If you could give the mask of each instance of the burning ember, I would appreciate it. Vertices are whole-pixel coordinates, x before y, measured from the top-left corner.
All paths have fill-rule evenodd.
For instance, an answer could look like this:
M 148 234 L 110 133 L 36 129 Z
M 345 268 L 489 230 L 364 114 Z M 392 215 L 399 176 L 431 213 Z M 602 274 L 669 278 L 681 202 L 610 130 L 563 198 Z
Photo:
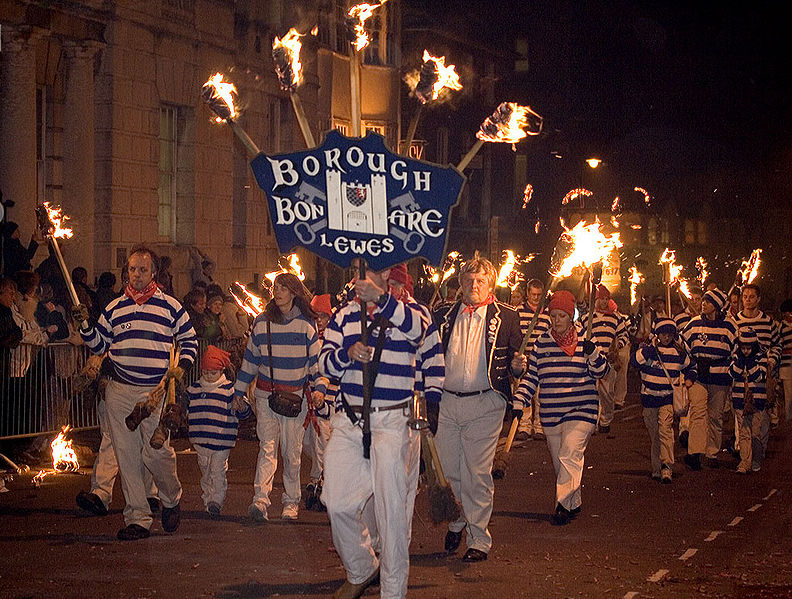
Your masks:
M 613 214 L 610 218 L 611 225 L 615 228 L 619 228 L 620 224 L 617 217 Z
M 257 316 L 264 310 L 265 303 L 261 297 L 249 291 L 245 285 L 238 281 L 235 281 L 235 285 L 240 289 L 244 299 L 237 295 L 232 288 L 229 289 L 231 294 L 239 306 L 249 315 L 255 318 Z
M 540 227 L 541 225 L 541 221 L 539 220 L 537 220 L 534 228 L 536 234 L 539 234 Z
M 644 200 L 646 205 L 649 205 L 651 200 L 650 196 L 646 190 L 640 187 L 634 187 L 634 191 L 638 192 L 644 195 Z
M 365 27 L 365 21 L 372 16 L 375 9 L 383 5 L 387 0 L 374 4 L 370 4 L 364 3 L 356 5 L 350 8 L 348 15 L 353 23 L 355 37 L 353 44 L 357 51 L 363 50 L 369 44 L 369 37 Z
M 609 255 L 613 249 L 622 247 L 619 232 L 608 235 L 602 233 L 602 226 L 598 219 L 590 224 L 580 220 L 572 229 L 568 229 L 564 224 L 562 219 L 561 224 L 565 230 L 560 237 L 569 245 L 569 253 L 562 261 L 557 271 L 552 275 L 557 278 L 569 277 L 577 267 L 590 268 L 596 263 L 606 261 Z
M 71 238 L 73 234 L 73 230 L 64 226 L 65 221 L 69 220 L 69 217 L 63 214 L 61 208 L 51 206 L 50 203 L 45 201 L 43 205 L 50 223 L 50 224 L 47 234 L 54 238 Z
M 704 283 L 707 278 L 709 274 L 707 269 L 708 265 L 705 259 L 701 256 L 699 256 L 696 263 L 696 267 L 699 272 L 699 279 L 701 287 L 704 288 Z
M 201 92 L 202 97 L 216 116 L 215 121 L 219 123 L 225 120 L 230 120 L 238 115 L 235 105 L 235 101 L 237 90 L 233 84 L 224 80 L 223 74 L 218 72 L 209 79 L 203 86 Z
M 761 255 L 762 249 L 754 249 L 748 261 L 743 261 L 738 273 L 740 275 L 741 281 L 740 285 L 749 284 L 754 281 L 758 273 L 758 269 L 761 263 Z
M 38 474 L 33 477 L 32 482 L 37 487 L 45 477 L 51 474 L 70 472 L 77 472 L 80 467 L 77 456 L 72 446 L 72 441 L 66 439 L 66 434 L 71 430 L 69 425 L 63 427 L 61 431 L 51 443 L 51 447 L 53 470 L 41 470 Z
M 576 188 L 571 190 L 566 194 L 562 200 L 562 205 L 565 205 L 569 203 L 580 196 L 589 197 L 594 193 L 586 189 L 580 188 Z
M 638 271 L 637 267 L 634 264 L 629 270 L 630 275 L 629 279 L 630 285 L 631 301 L 631 305 L 635 304 L 637 300 L 637 286 L 645 281 L 644 275 Z
M 272 48 L 272 53 L 276 71 L 281 88 L 285 91 L 294 91 L 300 84 L 302 80 L 302 66 L 300 62 L 300 57 L 301 45 L 300 38 L 302 35 L 292 27 L 284 38 L 275 37 Z
M 532 199 L 533 189 L 532 185 L 530 183 L 526 185 L 524 192 L 522 208 L 520 209 L 525 209 Z
M 619 207 L 620 200 L 618 196 L 616 196 L 611 206 L 611 212 L 615 212 Z
M 445 66 L 445 56 L 439 57 L 432 56 L 427 50 L 424 50 L 423 59 L 423 63 L 420 72 L 420 77 L 415 87 L 415 94 L 422 103 L 437 99 L 443 89 L 461 90 L 462 86 L 459 80 L 459 75 L 456 73 L 454 65 Z
M 527 106 L 522 106 L 512 102 L 502 102 L 493 114 L 485 119 L 476 135 L 479 140 L 491 142 L 508 143 L 515 144 L 529 135 L 537 135 L 541 133 L 543 118 Z

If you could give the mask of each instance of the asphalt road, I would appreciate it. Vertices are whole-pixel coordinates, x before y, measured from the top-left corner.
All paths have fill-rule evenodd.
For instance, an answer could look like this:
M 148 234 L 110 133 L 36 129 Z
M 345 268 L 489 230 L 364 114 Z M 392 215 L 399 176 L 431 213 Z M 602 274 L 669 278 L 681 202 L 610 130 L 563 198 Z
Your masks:
M 627 408 L 617 413 L 611 436 L 594 435 L 586 453 L 582 516 L 564 528 L 550 526 L 553 503 L 553 472 L 545 442 L 529 441 L 512 451 L 506 478 L 496 483 L 495 510 L 490 528 L 495 542 L 488 560 L 471 566 L 442 553 L 445 528 L 430 525 L 425 494 L 419 492 L 413 529 L 409 598 L 517 597 L 666 598 L 699 597 L 792 598 L 792 425 L 772 431 L 768 456 L 761 471 L 743 477 L 731 471 L 736 461 L 723 452 L 721 468 L 691 473 L 680 460 L 685 451 L 678 447 L 673 485 L 662 485 L 649 478 L 648 440 L 635 394 L 629 395 Z M 204 597 L 233 598 L 330 596 L 345 578 L 340 562 L 331 545 L 327 515 L 303 510 L 297 523 L 279 521 L 281 484 L 277 474 L 269 523 L 256 525 L 247 520 L 257 447 L 248 430 L 231 454 L 228 497 L 222 516 L 214 521 L 205 514 L 200 500 L 198 463 L 186 440 L 177 440 L 179 474 L 184 486 L 182 527 L 173 535 L 164 534 L 157 520 L 147 541 L 119 542 L 114 537 L 122 522 L 123 499 L 118 484 L 110 515 L 100 518 L 79 513 L 73 501 L 77 491 L 89 488 L 89 471 L 47 477 L 39 488 L 32 487 L 32 474 L 18 475 L 6 483 L 10 492 L 0 494 L 0 554 L 0 596 L 10 598 L 37 597 Z M 365 596 L 378 596 L 375 586 Z

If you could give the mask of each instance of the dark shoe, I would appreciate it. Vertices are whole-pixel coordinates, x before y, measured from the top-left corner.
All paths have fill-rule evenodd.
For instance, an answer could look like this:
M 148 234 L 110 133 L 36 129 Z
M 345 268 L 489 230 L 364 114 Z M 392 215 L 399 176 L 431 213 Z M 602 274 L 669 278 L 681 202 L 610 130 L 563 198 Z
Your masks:
M 333 599 L 357 599 L 362 596 L 367 588 L 372 585 L 378 584 L 380 572 L 379 568 L 377 568 L 370 577 L 361 583 L 357 584 L 350 583 L 348 580 L 333 594 Z
M 151 513 L 154 514 L 159 513 L 160 509 L 160 500 L 155 497 L 148 497 L 147 500 L 150 507 Z
M 162 527 L 165 532 L 170 533 L 175 532 L 178 528 L 180 524 L 180 505 L 178 504 L 172 508 L 167 508 L 163 506 L 162 510 L 161 519 Z
M 698 471 L 702 470 L 702 454 L 687 454 L 684 459 L 685 463 L 694 471 Z
M 689 433 L 688 431 L 684 431 L 679 434 L 679 441 L 680 445 L 684 448 L 688 448 L 688 443 Z
M 706 458 L 706 466 L 712 469 L 716 469 L 720 467 L 720 463 L 716 457 L 714 458 Z
M 462 557 L 462 561 L 468 563 L 478 562 L 487 560 L 488 555 L 484 552 L 473 548 L 469 548 Z
M 559 504 L 557 504 L 556 509 L 551 519 L 551 524 L 555 526 L 561 526 L 566 525 L 570 522 L 571 518 L 571 512 Z
M 149 530 L 137 524 L 130 524 L 118 531 L 117 536 L 118 539 L 124 541 L 133 541 L 148 538 L 150 534 Z
M 538 441 L 545 441 L 546 439 L 546 435 L 542 432 L 535 432 L 533 435 L 533 440 Z
M 104 504 L 96 494 L 91 492 L 87 493 L 81 490 L 76 497 L 76 502 L 79 507 L 84 510 L 98 516 L 104 516 L 108 514 L 108 511 Z
M 463 533 L 460 531 L 458 532 L 448 531 L 445 538 L 445 550 L 448 554 L 452 554 L 456 552 L 460 545 L 462 538 Z
M 308 510 L 314 510 L 315 504 L 318 499 L 316 492 L 316 485 L 313 483 L 309 483 L 306 487 L 304 491 L 304 498 L 305 508 Z
M 606 425 L 606 426 L 599 425 L 598 428 L 598 432 L 601 433 L 605 434 L 610 433 L 610 425 Z
M 582 510 L 582 506 L 578 506 L 570 511 L 569 514 L 570 519 L 574 519 L 578 517 L 580 514 Z
M 214 502 L 209 502 L 207 506 L 207 511 L 212 517 L 216 517 L 220 516 L 221 512 L 221 507 L 218 503 Z

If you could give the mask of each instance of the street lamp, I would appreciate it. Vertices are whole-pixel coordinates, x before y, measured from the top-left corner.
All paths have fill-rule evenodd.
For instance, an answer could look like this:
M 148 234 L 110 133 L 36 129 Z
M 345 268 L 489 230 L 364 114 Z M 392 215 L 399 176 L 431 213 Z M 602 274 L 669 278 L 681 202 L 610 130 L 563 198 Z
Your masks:
M 602 161 L 600 159 L 592 157 L 592 158 L 587 159 L 586 162 L 590 168 L 595 169 L 600 165 Z

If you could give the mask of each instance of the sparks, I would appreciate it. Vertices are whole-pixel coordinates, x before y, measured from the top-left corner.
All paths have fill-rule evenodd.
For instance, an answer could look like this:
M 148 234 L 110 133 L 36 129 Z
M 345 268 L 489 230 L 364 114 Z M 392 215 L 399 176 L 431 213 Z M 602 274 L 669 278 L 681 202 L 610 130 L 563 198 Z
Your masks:
M 376 4 L 370 4 L 364 3 L 356 5 L 350 8 L 348 15 L 353 20 L 357 20 L 354 24 L 354 30 L 356 37 L 353 44 L 357 51 L 363 50 L 369 43 L 369 37 L 365 27 L 365 21 L 372 16 L 375 9 L 383 5 L 387 0 Z
M 535 224 L 534 229 L 536 234 L 539 234 L 541 223 L 540 219 L 539 221 L 538 219 Z
M 603 234 L 601 230 L 602 226 L 598 219 L 593 223 L 589 224 L 584 221 L 580 221 L 571 229 L 566 228 L 562 221 L 563 232 L 561 236 L 570 246 L 570 253 L 564 258 L 556 272 L 552 273 L 554 277 L 561 278 L 570 276 L 576 267 L 589 268 L 597 263 L 606 261 L 609 255 L 614 249 L 622 247 L 619 232 L 608 235 Z
M 532 199 L 533 189 L 532 185 L 530 183 L 526 185 L 524 191 L 522 209 L 526 208 Z
M 50 203 L 45 201 L 42 205 L 45 209 L 51 225 L 48 234 L 54 238 L 71 238 L 73 234 L 73 229 L 64 226 L 65 221 L 69 220 L 69 217 L 63 214 L 61 208 L 51 206 Z
M 426 50 L 424 50 L 423 59 L 423 63 L 420 72 L 420 76 L 415 85 L 414 91 L 419 100 L 423 103 L 433 100 L 437 100 L 440 94 L 444 89 L 459 90 L 463 87 L 455 70 L 455 65 L 445 65 L 445 56 L 439 57 L 434 57 Z
M 215 121 L 219 123 L 228 120 L 234 119 L 238 114 L 235 104 L 235 99 L 237 91 L 233 83 L 225 81 L 222 73 L 218 72 L 209 79 L 203 86 L 201 92 L 202 97 L 216 116 Z
M 699 281 L 703 290 L 705 281 L 709 275 L 708 270 L 707 271 L 708 266 L 707 261 L 702 256 L 699 256 L 696 263 L 696 267 L 699 273 Z
M 522 106 L 512 102 L 502 102 L 493 114 L 485 119 L 476 135 L 479 140 L 490 142 L 507 143 L 515 144 L 529 135 L 537 135 L 541 132 L 543 118 L 527 106 Z M 534 129 L 528 129 L 533 125 Z
M 637 300 L 637 289 L 638 285 L 644 282 L 645 278 L 643 274 L 638 271 L 637 267 L 634 264 L 629 270 L 630 276 L 629 278 L 631 298 L 631 305 L 635 304 Z
M 284 38 L 275 37 L 272 48 L 272 53 L 276 71 L 281 88 L 285 91 L 293 91 L 299 86 L 302 80 L 302 65 L 300 61 L 300 53 L 302 45 L 300 41 L 301 34 L 292 27 Z
M 581 188 L 576 188 L 571 190 L 566 194 L 562 200 L 562 205 L 565 205 L 569 203 L 580 196 L 589 197 L 594 194 L 589 190 Z
M 761 263 L 761 255 L 762 249 L 758 248 L 753 250 L 748 261 L 742 261 L 741 267 L 737 270 L 741 277 L 741 285 L 753 283 L 758 273 L 758 270 Z
M 611 208 L 611 212 L 615 212 L 619 207 L 620 200 L 618 196 L 617 195 L 612 203 Z
M 634 187 L 634 191 L 638 192 L 644 195 L 644 201 L 646 205 L 649 205 L 651 200 L 650 196 L 646 190 L 644 188 L 635 186 L 637 187 Z

